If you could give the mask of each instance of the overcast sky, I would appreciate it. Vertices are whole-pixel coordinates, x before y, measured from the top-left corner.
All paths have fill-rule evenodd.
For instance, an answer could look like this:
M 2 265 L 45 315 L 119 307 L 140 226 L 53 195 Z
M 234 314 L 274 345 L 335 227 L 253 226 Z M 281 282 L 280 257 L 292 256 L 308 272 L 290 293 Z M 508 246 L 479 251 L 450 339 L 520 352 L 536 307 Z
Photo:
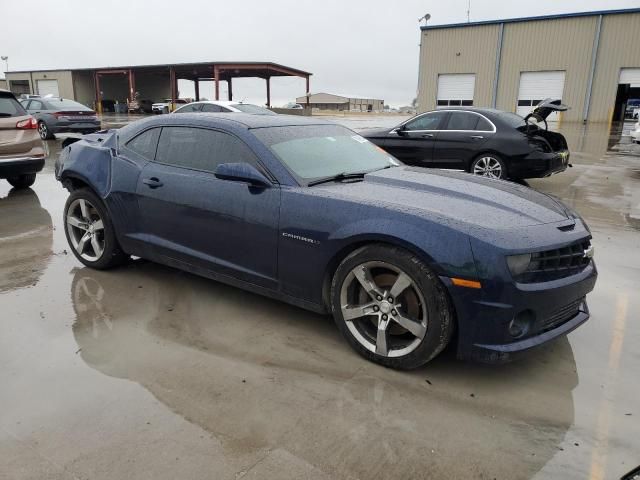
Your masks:
M 4 1 L 1 8 L 3 20 L 0 29 L 0 55 L 9 56 L 9 70 L 111 66 L 198 61 L 270 61 L 312 72 L 311 92 L 344 93 L 382 99 L 394 106 L 408 104 L 415 95 L 417 78 L 419 32 L 417 19 L 427 12 L 432 14 L 431 25 L 467 21 L 467 0 L 152 0 L 55 0 L 32 0 L 28 2 Z M 471 21 L 610 9 L 640 7 L 640 0 L 471 0 Z M 304 80 L 295 78 L 272 79 L 272 103 L 277 106 L 304 94 Z M 258 79 L 234 80 L 234 99 L 265 103 L 265 81 Z M 180 95 L 186 97 L 194 95 L 190 82 L 180 82 Z M 200 95 L 212 97 L 211 85 L 202 85 Z

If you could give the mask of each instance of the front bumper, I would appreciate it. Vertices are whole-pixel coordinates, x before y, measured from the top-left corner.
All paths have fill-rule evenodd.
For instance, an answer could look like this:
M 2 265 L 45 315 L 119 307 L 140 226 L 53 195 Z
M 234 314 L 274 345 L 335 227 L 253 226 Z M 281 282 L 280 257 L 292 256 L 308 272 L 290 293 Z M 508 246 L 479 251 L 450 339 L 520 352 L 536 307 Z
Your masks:
M 545 153 L 536 151 L 531 153 L 522 159 L 512 162 L 509 166 L 509 177 L 522 179 L 527 178 L 541 178 L 565 171 L 569 165 L 570 152 L 568 150 L 558 151 L 559 152 Z
M 45 162 L 44 156 L 40 157 L 4 158 L 0 157 L 0 178 L 7 178 L 27 174 L 37 173 L 42 170 Z
M 452 295 L 458 319 L 458 354 L 460 358 L 492 363 L 500 363 L 512 360 L 515 355 L 546 343 L 558 337 L 565 335 L 589 319 L 589 312 L 585 298 L 587 294 L 593 290 L 597 276 L 597 270 L 593 260 L 584 270 L 573 276 L 547 282 L 526 284 L 515 283 L 483 282 L 483 290 L 459 292 L 463 290 L 447 284 Z M 530 315 L 529 329 L 521 337 L 515 338 L 509 334 L 509 325 L 514 318 L 524 312 Z

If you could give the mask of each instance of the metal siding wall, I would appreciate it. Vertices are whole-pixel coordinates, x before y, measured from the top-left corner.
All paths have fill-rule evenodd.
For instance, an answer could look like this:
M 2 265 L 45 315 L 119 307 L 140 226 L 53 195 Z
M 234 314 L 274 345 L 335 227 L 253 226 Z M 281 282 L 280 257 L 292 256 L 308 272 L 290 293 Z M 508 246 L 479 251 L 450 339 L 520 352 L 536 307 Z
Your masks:
M 606 122 L 610 121 L 613 111 L 621 68 L 627 68 L 640 67 L 640 13 L 627 14 L 605 15 L 603 21 L 598 59 L 597 60 L 589 118 L 590 121 Z
M 581 121 L 589 74 L 591 54 L 596 27 L 597 16 L 516 23 L 507 23 L 504 27 L 504 39 L 497 100 L 497 108 L 507 111 L 515 112 L 521 71 L 561 70 L 566 71 L 563 101 L 572 108 L 563 114 L 562 120 Z
M 33 72 L 32 76 L 34 85 L 31 87 L 37 89 L 37 83 L 38 79 L 58 80 L 58 85 L 59 95 L 63 98 L 74 99 L 72 76 L 71 71 L 47 71 L 45 72 Z
M 439 74 L 464 73 L 476 73 L 474 100 L 474 106 L 490 106 L 495 65 L 495 53 L 498 37 L 499 25 L 476 26 L 422 31 L 420 54 L 420 66 L 418 92 L 418 111 L 422 112 L 436 108 L 437 79 Z

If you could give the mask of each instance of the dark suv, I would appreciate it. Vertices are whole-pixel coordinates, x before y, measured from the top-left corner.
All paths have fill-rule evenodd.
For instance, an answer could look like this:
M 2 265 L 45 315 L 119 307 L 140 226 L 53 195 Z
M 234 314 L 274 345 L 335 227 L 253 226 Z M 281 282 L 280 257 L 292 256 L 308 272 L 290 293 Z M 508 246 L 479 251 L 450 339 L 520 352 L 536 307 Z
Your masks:
M 45 155 L 41 139 L 39 138 L 36 119 L 29 115 L 16 99 L 12 92 L 0 89 L 0 178 L 5 178 L 14 188 L 27 188 L 35 182 L 36 173 L 43 169 Z

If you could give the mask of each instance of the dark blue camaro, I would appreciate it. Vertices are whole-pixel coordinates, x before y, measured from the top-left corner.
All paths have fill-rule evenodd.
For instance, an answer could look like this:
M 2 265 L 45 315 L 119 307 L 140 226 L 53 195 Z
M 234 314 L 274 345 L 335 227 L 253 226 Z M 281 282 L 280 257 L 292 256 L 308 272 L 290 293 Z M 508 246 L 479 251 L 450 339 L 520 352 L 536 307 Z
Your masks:
M 81 263 L 94 268 L 111 268 L 132 255 L 163 263 L 320 312 L 331 312 L 349 343 L 366 358 L 394 368 L 414 368 L 431 360 L 455 337 L 459 357 L 499 361 L 571 331 L 589 318 L 585 295 L 593 289 L 597 274 L 588 229 L 579 216 L 555 199 L 520 185 L 458 173 L 407 167 L 349 129 L 317 120 L 290 116 L 254 116 L 235 113 L 170 115 L 139 121 L 117 131 L 96 134 L 65 148 L 56 164 L 56 176 L 70 192 L 64 211 L 65 231 L 72 250 Z

